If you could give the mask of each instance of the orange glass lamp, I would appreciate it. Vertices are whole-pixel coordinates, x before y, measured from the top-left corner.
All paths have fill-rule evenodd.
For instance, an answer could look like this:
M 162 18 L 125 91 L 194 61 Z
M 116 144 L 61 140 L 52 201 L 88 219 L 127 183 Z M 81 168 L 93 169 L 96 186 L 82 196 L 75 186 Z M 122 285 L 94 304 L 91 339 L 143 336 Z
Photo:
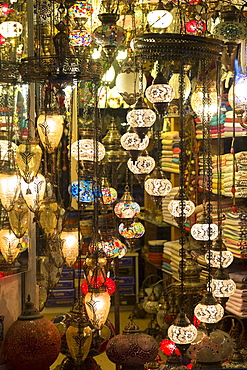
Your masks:
M 12 231 L 8 228 L 3 228 L 5 229 L 0 230 L 0 249 L 2 254 L 4 258 L 8 264 L 12 264 L 20 253 L 20 248 L 18 247 L 19 243 L 19 240 Z
M 58 146 L 60 142 L 63 132 L 63 128 L 64 120 L 63 116 L 58 113 L 54 111 L 49 111 L 42 113 L 38 118 L 37 123 L 37 127 L 40 138 L 41 141 L 45 149 L 48 153 L 54 153 Z
M 14 204 L 14 203 L 18 198 L 20 191 L 20 179 L 19 177 L 14 170 L 4 170 L 4 171 L 0 173 L 0 197 L 2 205 L 7 212 L 11 210 L 13 208 Z
M 78 230 L 76 229 L 64 229 L 60 235 L 60 237 L 62 244 L 62 253 L 65 259 L 66 263 L 68 267 L 72 267 L 76 261 L 78 256 Z
M 96 288 L 92 287 L 91 289 L 89 286 L 89 290 L 88 292 L 85 296 L 85 300 L 86 310 L 90 321 L 94 327 L 95 329 L 100 330 L 102 329 L 106 321 L 109 314 L 111 301 L 110 303 L 110 296 L 108 292 L 107 293 L 107 288 L 103 285 L 102 287 Z
M 40 166 L 42 155 L 42 150 L 38 144 L 35 140 L 31 140 L 19 145 L 16 151 L 16 158 L 18 167 L 20 171 L 21 175 L 26 182 L 28 183 L 32 182 L 35 176 L 36 176 Z

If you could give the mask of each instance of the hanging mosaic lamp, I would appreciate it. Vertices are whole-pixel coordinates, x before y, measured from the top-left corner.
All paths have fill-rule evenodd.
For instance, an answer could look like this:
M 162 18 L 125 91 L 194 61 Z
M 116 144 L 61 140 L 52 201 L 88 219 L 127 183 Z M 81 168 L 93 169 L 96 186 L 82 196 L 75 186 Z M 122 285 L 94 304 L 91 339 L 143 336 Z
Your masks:
M 8 213 L 9 223 L 10 221 L 10 226 L 16 237 L 20 239 L 26 232 L 28 229 L 28 212 L 29 210 L 27 205 L 23 197 L 20 195 L 18 199 L 15 201 L 14 206 Z
M 140 151 L 144 150 L 148 147 L 149 143 L 149 137 L 146 135 L 141 139 L 137 133 L 133 132 L 126 132 L 121 138 L 121 144 L 124 149 L 128 151 L 131 156 L 133 160 L 136 160 Z
M 133 109 L 128 112 L 126 117 L 127 121 L 129 124 L 131 126 L 141 139 L 143 139 L 147 133 L 149 128 L 154 124 L 156 120 L 156 116 L 155 112 L 151 109 L 149 109 L 143 98 L 144 97 L 140 97 L 135 105 Z
M 38 144 L 37 141 L 33 141 L 29 140 L 28 141 L 19 145 L 16 150 L 16 161 L 22 177 L 28 183 L 32 182 L 34 178 L 37 174 L 40 166 L 42 155 L 42 150 Z
M 6 334 L 4 344 L 4 353 L 7 360 L 16 370 L 24 370 L 28 369 L 33 370 L 41 370 L 48 369 L 55 361 L 59 355 L 61 344 L 61 339 L 60 334 L 55 325 L 49 320 L 41 315 L 30 300 L 30 296 L 29 295 L 24 310 L 18 318 L 9 328 Z
M 20 179 L 15 170 L 13 170 L 7 169 L 9 170 L 5 170 L 0 173 L 0 197 L 3 208 L 8 212 L 9 211 L 13 208 L 14 204 L 14 202 L 18 199 L 20 192 Z
M 207 291 L 206 295 L 203 298 L 200 303 L 197 304 L 195 308 L 194 313 L 198 320 L 202 322 L 207 324 L 211 324 L 216 323 L 221 320 L 224 314 L 224 308 L 217 301 L 214 297 L 213 298 L 212 292 Z
M 97 288 L 89 288 L 88 292 L 85 296 L 85 301 L 86 311 L 88 315 L 88 317 L 91 323 L 96 330 L 101 330 L 103 327 L 107 319 L 110 309 L 110 296 L 106 289 L 106 288 L 103 284 L 101 287 Z
M 96 144 L 95 144 L 93 139 L 81 139 L 81 140 L 74 142 L 71 146 L 71 155 L 75 160 L 80 161 L 94 161 L 96 160 L 95 155 L 95 150 Z M 103 144 L 99 142 L 97 142 L 98 161 L 100 161 L 104 158 L 105 154 L 105 149 Z
M 138 203 L 134 202 L 133 198 L 129 190 L 129 186 L 127 185 L 126 184 L 124 193 L 119 202 L 115 205 L 114 210 L 114 212 L 118 218 L 125 219 L 129 219 L 133 218 L 138 214 L 140 213 L 140 207 Z
M 208 223 L 206 220 L 206 218 L 203 222 L 194 224 L 191 228 L 191 234 L 194 239 L 200 241 L 204 241 L 213 240 L 217 238 L 218 234 L 218 225 L 211 222 L 213 221 L 211 220 L 210 219 Z
M 82 363 L 86 358 L 89 352 L 92 341 L 92 330 L 90 326 L 87 314 L 85 308 L 85 304 L 80 297 L 74 304 L 70 311 L 71 318 L 69 326 L 66 331 L 66 340 L 68 347 L 70 355 L 75 361 L 77 366 L 82 364 Z
M 68 191 L 72 198 L 73 198 L 79 202 L 81 202 L 90 203 L 94 201 L 93 182 L 90 180 L 75 180 L 69 185 L 68 190 Z
M 110 361 L 116 364 L 121 365 L 123 370 L 132 369 L 143 369 L 144 364 L 151 361 L 155 359 L 158 353 L 158 345 L 155 339 L 151 336 L 147 334 L 142 333 L 137 325 L 134 323 L 132 317 L 129 324 L 123 329 L 123 334 L 119 334 L 110 339 L 107 345 L 106 349 L 106 353 Z
M 119 15 L 115 13 L 104 13 L 98 15 L 98 19 L 103 23 L 95 29 L 93 33 L 93 37 L 95 41 L 98 45 L 101 45 L 105 53 L 109 63 L 112 61 L 115 56 L 116 51 L 118 46 L 124 44 L 126 37 L 126 31 L 115 23 L 119 20 Z
M 159 168 L 155 168 L 152 173 L 145 178 L 144 187 L 146 192 L 155 200 L 159 200 L 160 198 L 165 196 L 171 192 L 172 186 L 171 182 L 167 179 L 163 171 Z
M 141 222 L 137 222 L 135 221 L 128 225 L 128 226 L 123 223 L 120 223 L 118 228 L 119 232 L 120 235 L 127 239 L 136 239 L 140 238 L 144 235 L 145 231 L 145 228 Z
M 42 201 L 44 197 L 46 186 L 46 180 L 44 176 L 38 172 L 37 176 L 34 177 L 33 181 L 29 184 L 25 182 L 23 178 L 21 180 L 21 191 L 24 199 L 27 204 L 28 208 L 33 212 L 37 211 L 39 207 L 40 201 Z
M 77 229 L 73 229 L 69 228 L 67 229 L 63 229 L 63 230 L 60 235 L 61 244 L 61 248 L 63 256 L 65 259 L 66 265 L 69 267 L 73 267 L 77 259 L 79 251 L 79 247 L 78 242 L 79 233 Z
M 199 85 L 198 85 L 194 92 L 192 93 L 191 100 L 191 106 L 193 110 L 200 119 L 204 117 L 207 119 L 211 120 L 212 117 L 217 113 L 218 105 L 218 97 L 216 89 L 213 87 L 208 88 L 205 92 L 203 86 Z
M 64 121 L 64 117 L 61 115 L 55 112 L 49 111 L 43 113 L 38 117 L 37 122 L 37 127 L 39 136 L 42 143 L 45 149 L 48 153 L 54 153 L 58 146 L 62 137 L 63 131 Z
M 219 268 L 215 273 L 211 281 L 211 287 L 213 295 L 216 298 L 228 298 L 234 293 L 236 289 L 236 285 L 234 281 L 230 278 L 228 274 L 223 268 Z
M 155 162 L 154 158 L 144 153 L 143 154 L 138 156 L 136 160 L 134 162 L 130 157 L 128 161 L 127 160 L 127 165 L 129 169 L 133 174 L 138 175 L 146 175 L 150 173 L 153 170 L 155 166 Z
M 103 187 L 101 188 L 102 198 L 102 203 L 105 205 L 109 205 L 113 203 L 117 200 L 117 196 L 118 196 L 116 189 L 115 189 L 111 187 Z
M 188 318 L 184 312 L 180 312 L 179 314 L 172 325 L 168 328 L 168 335 L 169 339 L 173 341 L 179 349 L 179 345 L 186 345 L 192 343 L 195 339 L 197 335 L 197 330 L 195 326 L 191 324 L 191 323 Z
M 8 264 L 12 264 L 18 256 L 21 250 L 20 251 L 19 244 L 19 240 L 12 231 L 12 230 L 8 228 L 4 228 L 0 230 L 0 249 L 3 256 L 5 260 Z
M 102 240 L 100 240 L 97 246 L 97 247 L 99 251 L 103 251 L 106 257 L 109 258 L 117 258 L 115 257 L 121 258 L 126 254 L 127 250 L 126 246 L 117 238 L 115 237 L 109 237 L 109 238 Z M 95 250 L 91 246 L 91 250 L 89 246 L 89 251 L 92 252 Z
M 182 197 L 180 193 L 180 191 L 175 197 L 168 205 L 168 210 L 171 214 L 173 216 L 177 218 L 183 217 L 181 216 L 187 217 L 191 216 L 195 209 L 195 206 L 193 202 L 189 200 L 188 200 L 186 196 Z
M 148 13 L 147 17 L 147 21 L 150 27 L 157 28 L 162 28 L 162 29 L 166 28 L 172 23 L 173 17 L 171 13 L 165 9 L 164 5 L 162 1 L 163 0 L 159 0 L 157 7 L 157 8 L 149 13 Z
M 158 72 L 157 77 L 153 80 L 152 85 L 151 85 L 146 89 L 145 94 L 147 99 L 153 104 L 154 108 L 158 114 L 163 115 L 167 109 L 169 105 L 169 104 L 173 99 L 175 95 L 174 89 L 167 83 L 162 73 L 163 72 Z
M 226 268 L 230 266 L 234 259 L 232 252 L 228 250 L 221 237 L 218 237 L 213 245 L 210 249 L 210 251 L 207 251 L 205 255 L 205 259 L 206 263 L 209 263 L 209 259 L 212 267 L 218 268 L 223 267 L 221 268 Z

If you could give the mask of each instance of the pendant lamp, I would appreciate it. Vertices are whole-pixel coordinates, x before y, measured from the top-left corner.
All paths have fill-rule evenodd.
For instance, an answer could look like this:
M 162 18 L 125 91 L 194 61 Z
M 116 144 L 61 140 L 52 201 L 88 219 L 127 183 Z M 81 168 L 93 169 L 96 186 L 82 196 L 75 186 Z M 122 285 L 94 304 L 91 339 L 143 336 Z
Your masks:
M 28 207 L 23 197 L 22 198 L 21 194 L 14 204 L 14 207 L 8 212 L 8 216 L 10 224 L 10 226 L 16 237 L 20 239 L 27 231 L 28 229 Z
M 21 191 L 24 199 L 27 204 L 28 208 L 33 212 L 35 212 L 39 209 L 40 201 L 42 201 L 44 197 L 46 186 L 46 180 L 44 176 L 42 174 L 38 173 L 34 178 L 32 182 L 28 184 L 22 177 L 21 182 Z
M 14 206 L 14 202 L 18 199 L 20 191 L 20 179 L 15 170 L 11 170 L 9 169 L 7 170 L 3 170 L 0 174 L 0 197 L 2 205 L 7 212 L 11 210 Z
M 54 111 L 45 111 L 38 117 L 37 122 L 37 127 L 40 139 L 45 149 L 49 153 L 54 153 L 58 146 L 62 137 L 63 132 L 64 118 L 59 112 Z
M 10 228 L 4 228 L 0 230 L 0 249 L 3 256 L 5 260 L 8 264 L 12 264 L 18 256 L 20 252 L 19 244 L 19 240 L 15 235 Z
M 74 229 L 67 227 L 68 228 L 64 228 L 60 235 L 61 244 L 61 248 L 63 256 L 65 259 L 66 265 L 69 267 L 73 267 L 77 259 L 79 251 L 79 243 L 78 239 L 79 235 L 78 229 L 74 228 Z
M 22 177 L 28 183 L 32 182 L 35 176 L 36 176 L 40 166 L 42 155 L 42 150 L 38 144 L 37 141 L 33 140 L 27 140 L 26 142 L 19 145 L 16 150 L 16 161 Z

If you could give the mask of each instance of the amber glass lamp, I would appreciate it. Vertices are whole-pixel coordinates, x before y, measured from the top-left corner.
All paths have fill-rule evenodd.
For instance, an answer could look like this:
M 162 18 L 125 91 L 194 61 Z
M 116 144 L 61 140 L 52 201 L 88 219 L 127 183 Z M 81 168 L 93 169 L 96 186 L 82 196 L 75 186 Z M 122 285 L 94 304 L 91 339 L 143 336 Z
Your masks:
M 57 232 L 58 220 L 60 211 L 60 207 L 56 201 L 55 198 L 45 198 L 40 202 L 40 206 L 38 212 L 38 221 L 43 231 L 47 238 L 52 238 Z
M 79 249 L 78 242 L 78 235 L 79 237 L 78 229 L 74 229 L 66 228 L 61 232 L 60 237 L 62 245 L 61 247 L 62 249 L 62 253 L 65 259 L 66 263 L 68 267 L 72 267 L 76 261 L 78 256 Z
M 36 176 L 40 166 L 42 155 L 42 150 L 38 144 L 35 140 L 29 140 L 26 142 L 21 144 L 17 147 L 16 154 L 16 161 L 22 177 L 28 183 L 32 182 L 35 176 Z
M 25 233 L 28 229 L 28 207 L 23 197 L 20 195 L 18 199 L 14 204 L 14 207 L 8 212 L 8 216 L 10 224 L 10 226 L 17 238 L 21 238 Z
M 0 197 L 2 205 L 7 212 L 11 210 L 13 208 L 14 204 L 14 203 L 18 198 L 20 191 L 20 179 L 18 175 L 17 176 L 16 171 L 12 170 L 8 169 L 10 170 L 5 170 L 0 173 Z
M 0 249 L 2 254 L 4 258 L 8 264 L 12 264 L 18 256 L 20 252 L 19 244 L 19 240 L 12 231 L 8 228 L 4 228 L 0 230 Z
M 57 112 L 53 111 L 44 111 L 38 118 L 37 123 L 37 127 L 40 139 L 44 147 L 48 153 L 54 153 L 58 146 L 60 142 L 63 132 L 64 117 Z

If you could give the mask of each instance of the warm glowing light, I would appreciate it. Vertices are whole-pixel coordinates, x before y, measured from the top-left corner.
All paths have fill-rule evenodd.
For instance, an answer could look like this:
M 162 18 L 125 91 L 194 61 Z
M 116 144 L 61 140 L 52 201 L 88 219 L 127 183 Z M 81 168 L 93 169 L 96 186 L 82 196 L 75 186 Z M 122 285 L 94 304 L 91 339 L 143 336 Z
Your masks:
M 116 78 L 116 87 L 119 93 L 123 98 L 125 102 L 129 105 L 131 105 L 135 104 L 138 98 L 142 95 L 145 90 L 147 85 L 147 81 L 145 76 L 143 73 L 142 78 L 142 87 L 143 91 L 140 91 L 140 79 L 139 72 L 135 70 L 135 68 L 131 66 L 124 68 L 120 73 L 119 72 Z
M 21 23 L 13 21 L 7 21 L 0 24 L 0 34 L 4 37 L 6 38 L 17 37 L 21 35 L 23 30 L 23 25 L 22 27 Z
M 145 150 L 149 144 L 149 138 L 146 134 L 142 140 L 136 133 L 127 132 L 122 136 L 120 141 L 122 146 L 125 150 L 137 150 L 142 151 L 140 150 Z
M 230 266 L 234 259 L 232 252 L 225 250 L 219 251 L 221 250 L 215 250 L 211 249 L 211 250 L 206 252 L 205 256 L 205 260 L 208 264 L 209 262 L 209 253 L 210 255 L 210 263 L 212 267 L 219 268 L 222 266 L 224 268 L 226 268 Z
M 148 108 L 134 108 L 127 113 L 127 117 L 126 118 L 131 127 L 150 127 L 155 123 L 156 119 L 156 115 L 154 111 Z
M 78 141 L 75 141 L 71 146 L 71 154 L 74 159 L 81 161 L 93 161 L 97 160 L 101 161 L 104 158 L 105 154 L 105 149 L 103 144 L 99 142 L 97 142 L 97 149 L 98 157 L 96 160 L 96 155 L 95 150 L 96 144 L 94 144 L 94 140 L 92 139 L 82 139 Z
M 36 176 L 40 166 L 42 155 L 42 150 L 36 141 L 27 141 L 27 142 L 19 145 L 16 150 L 16 161 L 22 177 L 24 178 L 25 182 L 29 183 L 33 181 L 34 177 Z
M 217 113 L 218 105 L 218 98 L 216 89 L 212 87 L 208 89 L 205 92 L 202 86 L 198 86 L 191 96 L 191 106 L 194 112 L 201 118 L 203 117 L 211 119 L 213 115 Z
M 13 207 L 14 206 L 14 202 L 18 199 L 20 192 L 20 179 L 18 175 L 13 171 L 8 171 L 0 173 L 0 197 L 2 205 L 6 211 L 10 211 Z
M 19 240 L 15 235 L 10 229 L 3 229 L 1 230 L 0 231 L 0 249 L 2 254 L 4 258 L 8 264 L 12 264 L 17 257 L 20 252 L 20 248 L 18 247 L 19 243 Z
M 117 217 L 122 218 L 127 218 L 125 219 L 133 218 L 138 214 L 140 213 L 140 208 L 139 204 L 130 200 L 125 200 L 117 203 L 114 208 L 114 213 L 115 213 Z
M 66 263 L 68 267 L 72 267 L 76 261 L 78 256 L 79 251 L 78 242 L 78 230 L 63 230 L 60 235 L 62 253 L 65 259 Z
M 213 296 L 217 298 L 228 298 L 234 293 L 236 289 L 236 285 L 234 281 L 230 278 L 228 274 L 223 268 L 219 268 L 215 273 L 210 283 L 212 285 L 210 285 L 212 290 Z
M 169 85 L 174 89 L 175 96 L 174 94 L 174 99 L 179 99 L 180 97 L 180 74 L 178 73 L 173 73 L 169 81 Z M 191 83 L 189 78 L 185 72 L 184 75 L 184 85 L 183 94 L 183 98 L 185 101 L 188 97 L 190 93 L 191 89 Z
M 195 326 L 191 324 L 189 320 L 185 314 L 184 313 L 180 313 L 173 324 L 168 328 L 168 335 L 169 339 L 173 341 L 176 344 L 180 344 L 182 345 L 191 343 L 196 338 L 197 334 L 197 330 Z
M 48 153 L 52 153 L 55 151 L 59 144 L 63 133 L 63 129 L 64 119 L 62 115 L 57 114 L 51 112 L 42 114 L 38 117 L 37 124 L 38 132 L 42 143 L 44 147 Z
M 145 232 L 145 229 L 142 223 L 140 222 L 133 222 L 131 225 L 127 226 L 122 223 L 119 226 L 119 234 L 122 236 L 127 239 L 135 239 L 139 238 L 143 236 Z
M 39 207 L 39 203 L 42 199 L 43 200 L 46 187 L 46 182 L 45 178 L 42 174 L 38 173 L 31 183 L 27 184 L 22 177 L 21 182 L 21 190 L 23 197 L 26 202 L 29 209 L 33 212 L 37 211 Z
M 23 197 L 20 195 L 18 199 L 14 202 L 14 207 L 8 212 L 8 216 L 10 224 L 10 226 L 16 237 L 20 239 L 27 231 L 28 229 L 28 207 Z
M 168 205 L 168 211 L 175 217 L 183 217 L 181 216 L 187 217 L 191 216 L 195 209 L 195 206 L 193 202 L 189 200 L 184 199 L 183 201 L 178 199 L 173 199 Z
M 147 99 L 152 103 L 168 103 L 172 101 L 175 95 L 174 89 L 168 84 L 154 84 L 154 83 L 148 87 L 145 92 Z
M 203 298 L 201 302 L 197 304 L 195 308 L 194 313 L 198 320 L 199 320 L 204 323 L 216 323 L 221 320 L 224 314 L 224 310 L 223 308 L 216 300 L 212 295 L 212 293 L 208 292 L 207 292 L 206 296 Z
M 101 291 L 96 289 L 98 288 L 95 288 L 93 292 L 89 291 L 85 296 L 85 305 L 88 316 L 89 319 L 93 326 L 96 330 L 101 330 L 107 319 L 109 313 L 110 307 L 110 296 L 107 291 Z
M 213 240 L 217 238 L 218 234 L 218 227 L 216 224 L 212 223 L 196 223 L 198 224 L 194 224 L 191 228 L 191 233 L 192 237 L 196 240 L 201 241 Z
M 154 169 L 155 165 L 155 161 L 151 156 L 147 155 L 140 155 L 134 162 L 130 157 L 128 161 L 127 160 L 127 165 L 129 169 L 129 170 L 135 174 L 148 174 Z
M 144 184 L 145 191 L 151 196 L 158 197 L 163 197 L 167 195 L 171 190 L 172 189 L 172 185 L 170 181 L 166 178 L 163 172 L 159 169 L 155 169 L 151 174 L 146 177 Z
M 68 347 L 70 355 L 74 360 L 84 361 L 86 358 L 89 352 L 91 346 L 92 340 L 92 330 L 89 325 L 87 326 L 81 324 L 80 322 L 80 318 L 76 321 L 76 320 L 72 321 L 66 331 L 66 340 Z
M 151 27 L 158 28 L 166 28 L 172 23 L 173 17 L 171 13 L 164 9 L 156 9 L 158 10 L 151 11 L 147 16 L 147 21 Z

